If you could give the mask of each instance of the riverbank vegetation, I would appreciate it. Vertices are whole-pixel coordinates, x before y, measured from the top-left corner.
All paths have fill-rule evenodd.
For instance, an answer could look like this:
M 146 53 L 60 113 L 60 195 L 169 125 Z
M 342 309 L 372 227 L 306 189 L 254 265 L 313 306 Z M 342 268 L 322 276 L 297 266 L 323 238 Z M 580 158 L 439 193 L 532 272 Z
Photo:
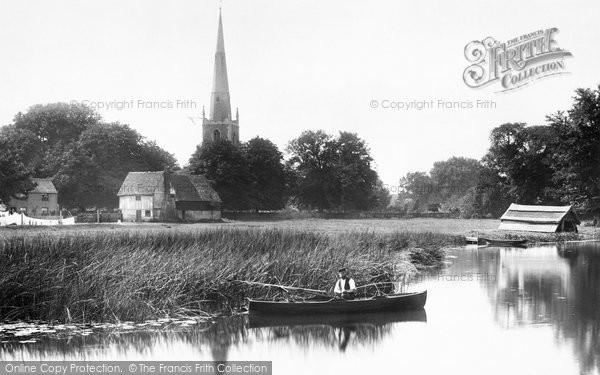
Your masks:
M 361 232 L 332 234 L 288 229 L 232 229 L 218 228 L 204 231 L 135 231 L 50 234 L 34 236 L 18 233 L 5 237 L 0 248 L 0 316 L 2 320 L 31 319 L 84 322 L 133 320 L 138 321 L 159 317 L 189 315 L 241 308 L 245 298 L 275 298 L 283 292 L 276 289 L 244 285 L 231 280 L 241 280 L 329 290 L 336 279 L 335 271 L 341 266 L 348 267 L 359 285 L 384 281 L 402 281 L 424 267 L 441 266 L 445 246 L 464 243 L 462 237 L 436 233 L 397 232 L 389 234 Z

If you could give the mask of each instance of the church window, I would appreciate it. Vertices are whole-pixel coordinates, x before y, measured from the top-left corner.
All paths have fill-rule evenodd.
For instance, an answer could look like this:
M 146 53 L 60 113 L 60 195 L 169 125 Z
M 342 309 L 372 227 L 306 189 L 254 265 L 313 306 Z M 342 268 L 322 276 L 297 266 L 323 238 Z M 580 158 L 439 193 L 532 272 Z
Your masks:
M 221 136 L 221 134 L 219 130 L 217 129 L 215 129 L 213 133 L 213 140 L 216 141 L 220 140 Z

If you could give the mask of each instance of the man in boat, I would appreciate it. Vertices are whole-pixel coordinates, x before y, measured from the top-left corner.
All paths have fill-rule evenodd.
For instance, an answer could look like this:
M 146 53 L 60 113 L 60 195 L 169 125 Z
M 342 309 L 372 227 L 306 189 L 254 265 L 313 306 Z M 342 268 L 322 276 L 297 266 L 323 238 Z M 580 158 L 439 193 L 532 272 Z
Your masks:
M 338 279 L 335 284 L 334 291 L 336 298 L 341 298 L 349 300 L 353 300 L 355 296 L 356 288 L 354 280 L 348 276 L 347 270 L 344 268 L 338 269 Z

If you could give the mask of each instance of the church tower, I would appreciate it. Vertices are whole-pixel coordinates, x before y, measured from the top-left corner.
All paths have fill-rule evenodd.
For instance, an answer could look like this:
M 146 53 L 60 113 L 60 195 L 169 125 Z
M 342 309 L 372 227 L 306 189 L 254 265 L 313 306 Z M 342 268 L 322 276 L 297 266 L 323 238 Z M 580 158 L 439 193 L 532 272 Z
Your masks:
M 221 139 L 226 139 L 237 145 L 239 142 L 239 116 L 237 110 L 235 121 L 232 118 L 230 99 L 225 52 L 222 19 L 220 10 L 219 17 L 217 42 L 215 58 L 213 84 L 213 88 L 211 96 L 211 100 L 209 117 L 207 119 L 203 108 L 203 144 L 209 143 Z

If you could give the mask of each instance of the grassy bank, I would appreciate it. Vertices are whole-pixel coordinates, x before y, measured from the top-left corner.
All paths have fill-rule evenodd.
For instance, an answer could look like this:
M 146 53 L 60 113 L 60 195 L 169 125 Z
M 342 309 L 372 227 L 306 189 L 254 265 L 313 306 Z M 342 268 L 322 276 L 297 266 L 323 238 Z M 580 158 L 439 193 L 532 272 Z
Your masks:
M 89 321 L 142 320 L 170 315 L 196 314 L 211 309 L 236 309 L 246 297 L 271 298 L 280 291 L 231 283 L 232 279 L 301 286 L 329 290 L 335 281 L 334 271 L 341 265 L 349 267 L 358 284 L 401 279 L 419 267 L 436 266 L 442 263 L 444 246 L 462 243 L 462 237 L 431 233 L 402 232 L 390 234 L 361 233 L 330 234 L 307 231 L 284 230 L 234 229 L 220 228 L 194 232 L 168 231 L 148 232 L 105 232 L 57 235 L 53 234 L 35 236 L 14 234 L 5 238 L 0 248 L 0 318 L 5 319 L 34 319 L 84 322 Z
M 331 219 L 317 219 L 270 221 L 230 221 L 222 223 L 139 223 L 107 224 L 86 224 L 70 226 L 44 227 L 0 227 L 0 239 L 16 235 L 24 235 L 37 236 L 41 234 L 61 235 L 66 234 L 120 232 L 155 232 L 159 231 L 184 232 L 207 230 L 212 230 L 216 228 L 231 229 L 264 229 L 299 230 L 331 234 L 345 234 L 351 232 L 371 232 L 381 234 L 390 234 L 407 231 L 414 232 L 431 232 L 447 234 L 452 236 L 459 235 L 478 235 L 493 238 L 525 238 L 533 242 L 550 242 L 568 240 L 579 240 L 600 239 L 600 227 L 580 225 L 578 234 L 537 234 L 533 232 L 523 232 L 501 231 L 497 229 L 500 221 L 495 219 L 449 219 L 415 218 L 413 219 L 359 219 L 353 220 Z

